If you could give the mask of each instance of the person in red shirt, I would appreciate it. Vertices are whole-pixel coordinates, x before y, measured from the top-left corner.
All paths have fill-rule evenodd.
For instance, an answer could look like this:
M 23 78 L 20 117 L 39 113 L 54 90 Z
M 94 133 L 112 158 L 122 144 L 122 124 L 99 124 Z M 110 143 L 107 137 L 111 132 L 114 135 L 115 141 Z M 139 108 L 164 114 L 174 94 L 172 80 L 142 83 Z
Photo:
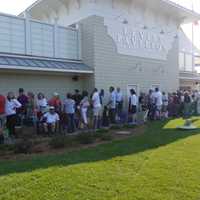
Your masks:
M 58 93 L 54 93 L 52 98 L 49 100 L 48 104 L 50 107 L 54 107 L 56 112 L 60 114 L 62 109 L 62 102 L 61 101 Z
M 5 110 L 6 98 L 2 95 L 0 93 L 0 141 L 3 135 L 3 130 L 5 123 Z
M 4 114 L 5 112 L 5 108 L 6 98 L 2 95 L 0 93 L 0 115 Z

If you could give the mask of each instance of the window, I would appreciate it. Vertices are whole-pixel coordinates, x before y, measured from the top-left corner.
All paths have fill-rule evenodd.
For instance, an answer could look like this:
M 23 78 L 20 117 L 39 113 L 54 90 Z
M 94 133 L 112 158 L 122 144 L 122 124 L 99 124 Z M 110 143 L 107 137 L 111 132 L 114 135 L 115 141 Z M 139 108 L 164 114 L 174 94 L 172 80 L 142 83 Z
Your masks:
M 193 61 L 192 54 L 185 54 L 185 71 L 193 71 Z
M 185 62 L 184 53 L 179 53 L 179 69 L 181 70 L 185 70 Z

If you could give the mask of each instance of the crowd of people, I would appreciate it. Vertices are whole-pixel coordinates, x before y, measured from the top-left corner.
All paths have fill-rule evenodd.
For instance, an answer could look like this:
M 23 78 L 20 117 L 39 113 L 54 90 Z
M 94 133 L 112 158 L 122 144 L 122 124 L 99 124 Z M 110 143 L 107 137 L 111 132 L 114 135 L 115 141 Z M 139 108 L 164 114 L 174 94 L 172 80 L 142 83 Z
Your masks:
M 61 100 L 59 94 L 55 92 L 51 98 L 47 99 L 43 93 L 38 93 L 36 97 L 32 92 L 25 93 L 24 89 L 20 88 L 17 98 L 13 92 L 9 92 L 6 97 L 4 95 L 0 95 L 0 136 L 4 134 L 5 129 L 8 131 L 9 135 L 14 137 L 15 135 L 16 126 L 24 126 L 28 125 L 37 127 L 37 133 L 53 134 L 65 130 L 69 133 L 72 133 L 80 129 L 98 129 L 102 127 L 107 127 L 112 124 L 121 123 L 127 123 L 138 124 L 147 120 L 159 120 L 166 119 L 169 117 L 178 117 L 182 116 L 187 117 L 191 115 L 200 114 L 200 93 L 197 91 L 190 92 L 186 91 L 178 91 L 174 93 L 167 93 L 159 91 L 159 87 L 154 90 L 149 90 L 149 94 L 141 93 L 138 95 L 134 89 L 130 89 L 130 95 L 128 99 L 128 107 L 125 100 L 127 98 L 122 92 L 120 88 L 109 87 L 109 97 L 105 99 L 105 93 L 103 89 L 99 91 L 95 88 L 91 95 L 86 91 L 80 92 L 79 90 L 75 90 L 75 94 L 67 93 L 64 101 Z

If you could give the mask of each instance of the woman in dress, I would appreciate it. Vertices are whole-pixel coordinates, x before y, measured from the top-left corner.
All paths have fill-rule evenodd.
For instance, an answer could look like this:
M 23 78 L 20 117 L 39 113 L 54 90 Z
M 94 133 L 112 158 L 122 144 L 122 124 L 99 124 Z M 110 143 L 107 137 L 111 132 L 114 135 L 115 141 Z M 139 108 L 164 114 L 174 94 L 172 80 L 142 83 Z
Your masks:
M 80 103 L 80 108 L 82 121 L 84 125 L 84 128 L 88 128 L 88 109 L 90 105 L 88 96 L 88 92 L 87 91 L 83 91 L 82 97 L 83 97 Z

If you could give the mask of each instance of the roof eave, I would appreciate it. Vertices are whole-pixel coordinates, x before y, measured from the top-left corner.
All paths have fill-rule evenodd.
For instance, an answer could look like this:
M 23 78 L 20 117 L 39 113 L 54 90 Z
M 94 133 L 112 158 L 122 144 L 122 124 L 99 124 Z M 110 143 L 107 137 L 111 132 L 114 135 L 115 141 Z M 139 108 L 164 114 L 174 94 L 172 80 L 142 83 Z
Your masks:
M 176 3 L 169 0 L 158 0 L 160 1 L 166 5 L 170 8 L 174 10 L 177 15 L 178 16 L 182 15 L 181 20 L 182 23 L 188 23 L 200 20 L 200 13 L 198 13 L 182 6 L 178 4 L 176 4 Z M 170 9 L 169 10 L 170 12 Z
M 169 12 L 173 12 L 174 16 L 180 19 L 181 21 L 181 23 L 188 23 L 200 20 L 200 13 L 198 13 L 182 6 L 176 3 L 169 0 L 155 0 L 153 1 L 159 4 L 162 8 L 166 8 L 166 12 L 168 12 L 168 14 L 172 14 Z M 23 12 L 18 15 L 21 16 L 26 12 L 28 12 L 32 10 L 33 8 L 37 6 L 45 0 L 38 0 L 31 5 Z M 142 1 L 147 1 L 147 5 L 149 2 L 151 6 L 151 3 L 149 1 L 145 0 Z
M 48 68 L 32 67 L 16 66 L 10 66 L 4 65 L 0 65 L 0 70 L 18 70 L 31 71 L 46 72 L 50 72 L 63 73 L 78 74 L 92 74 L 95 73 L 91 70 L 73 70 L 57 69 Z

